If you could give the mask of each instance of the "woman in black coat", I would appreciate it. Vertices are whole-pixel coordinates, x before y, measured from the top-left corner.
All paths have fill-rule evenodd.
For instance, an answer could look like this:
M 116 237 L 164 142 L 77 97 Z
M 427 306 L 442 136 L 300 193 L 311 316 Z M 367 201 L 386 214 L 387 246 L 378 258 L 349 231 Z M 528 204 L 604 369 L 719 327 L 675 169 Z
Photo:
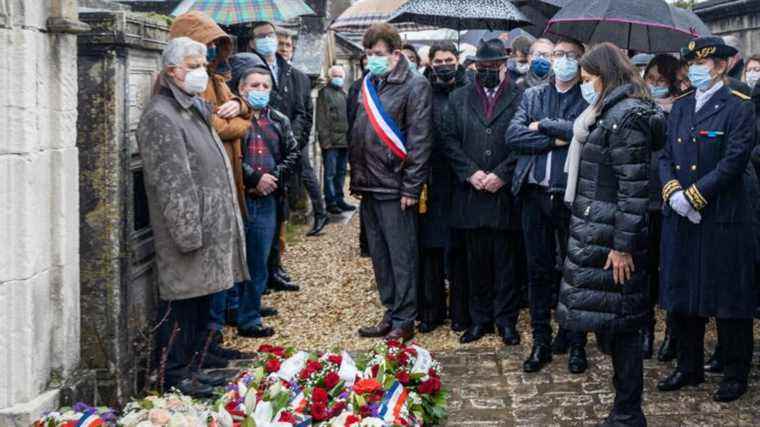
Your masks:
M 567 159 L 568 183 L 565 200 L 572 204 L 569 242 L 561 286 L 557 317 L 562 327 L 577 331 L 594 331 L 602 351 L 612 355 L 616 395 L 612 411 L 602 425 L 645 426 L 646 422 L 641 406 L 643 383 L 642 341 L 638 330 L 644 325 L 649 307 L 647 263 L 647 220 L 651 146 L 655 129 L 661 129 L 662 119 L 651 101 L 646 86 L 629 60 L 613 44 L 605 43 L 597 46 L 580 60 L 582 71 L 582 92 L 590 107 L 575 121 L 573 138 Z

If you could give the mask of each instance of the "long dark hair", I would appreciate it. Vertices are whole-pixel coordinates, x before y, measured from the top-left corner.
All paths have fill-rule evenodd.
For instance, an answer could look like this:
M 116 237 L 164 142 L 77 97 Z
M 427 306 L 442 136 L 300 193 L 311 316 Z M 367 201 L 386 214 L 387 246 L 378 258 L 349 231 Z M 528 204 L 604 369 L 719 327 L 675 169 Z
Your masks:
M 668 54 L 658 54 L 646 65 L 644 76 L 646 76 L 653 67 L 657 66 L 657 71 L 664 79 L 668 81 L 669 93 L 670 96 L 677 96 L 681 94 L 681 90 L 678 86 L 678 76 L 677 74 L 681 66 L 679 60 Z
M 650 99 L 649 91 L 638 71 L 618 47 L 611 43 L 605 42 L 597 45 L 593 48 L 580 59 L 579 64 L 587 73 L 597 76 L 602 79 L 603 89 L 596 103 L 595 108 L 600 109 L 604 99 L 607 95 L 620 86 L 631 85 L 632 88 L 628 94 L 631 98 Z

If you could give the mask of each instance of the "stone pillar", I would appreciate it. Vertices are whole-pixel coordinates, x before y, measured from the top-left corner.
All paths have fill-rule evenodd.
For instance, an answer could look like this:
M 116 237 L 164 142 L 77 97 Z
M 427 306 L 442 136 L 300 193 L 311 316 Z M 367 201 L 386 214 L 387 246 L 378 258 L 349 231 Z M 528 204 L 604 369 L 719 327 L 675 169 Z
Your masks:
M 3 105 L 0 112 L 3 133 L 0 144 L 0 308 L 0 426 L 27 426 L 34 418 L 58 405 L 59 391 L 54 385 L 67 378 L 79 363 L 79 350 L 78 159 L 76 144 L 77 100 L 77 49 L 75 33 L 87 27 L 76 20 L 76 0 L 0 0 L 0 91 L 3 95 Z

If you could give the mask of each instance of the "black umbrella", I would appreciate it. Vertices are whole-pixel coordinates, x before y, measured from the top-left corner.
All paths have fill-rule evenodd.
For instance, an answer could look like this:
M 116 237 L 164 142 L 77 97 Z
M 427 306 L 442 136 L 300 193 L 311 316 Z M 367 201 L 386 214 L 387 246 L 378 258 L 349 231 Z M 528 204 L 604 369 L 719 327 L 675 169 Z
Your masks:
M 388 22 L 415 22 L 421 24 L 454 29 L 460 31 L 466 29 L 508 30 L 530 24 L 529 20 L 517 7 L 507 0 L 410 0 L 402 6 Z
M 499 37 L 504 33 L 500 31 L 476 30 L 469 30 L 461 36 L 460 41 L 462 43 L 467 43 L 477 47 L 480 40 L 488 40 Z M 529 33 L 521 28 L 517 28 L 508 32 L 507 42 L 511 42 L 516 38 L 522 36 L 528 37 L 531 39 L 536 39 Z
M 695 13 L 690 10 L 672 6 L 670 6 L 676 27 L 680 29 L 688 31 L 698 37 L 709 36 L 713 34 L 707 26 Z
M 664 0 L 573 0 L 550 19 L 546 29 L 548 35 L 569 37 L 585 43 L 593 44 L 604 42 L 610 42 L 622 48 L 648 53 L 677 51 L 697 36 L 688 29 L 678 28 L 672 10 Z

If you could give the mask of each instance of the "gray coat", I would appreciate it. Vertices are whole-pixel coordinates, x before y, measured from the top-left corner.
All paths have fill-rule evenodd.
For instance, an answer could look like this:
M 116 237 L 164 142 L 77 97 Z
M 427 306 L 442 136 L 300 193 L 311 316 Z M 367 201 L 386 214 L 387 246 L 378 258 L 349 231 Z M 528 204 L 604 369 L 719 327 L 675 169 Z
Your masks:
M 137 138 L 144 166 L 145 183 L 155 243 L 160 298 L 164 300 L 182 300 L 211 294 L 230 288 L 234 283 L 250 278 L 246 266 L 243 226 L 237 199 L 232 171 L 219 138 L 209 122 L 210 110 L 207 104 L 199 98 L 189 96 L 162 75 L 159 92 L 150 100 L 141 118 L 137 132 Z

